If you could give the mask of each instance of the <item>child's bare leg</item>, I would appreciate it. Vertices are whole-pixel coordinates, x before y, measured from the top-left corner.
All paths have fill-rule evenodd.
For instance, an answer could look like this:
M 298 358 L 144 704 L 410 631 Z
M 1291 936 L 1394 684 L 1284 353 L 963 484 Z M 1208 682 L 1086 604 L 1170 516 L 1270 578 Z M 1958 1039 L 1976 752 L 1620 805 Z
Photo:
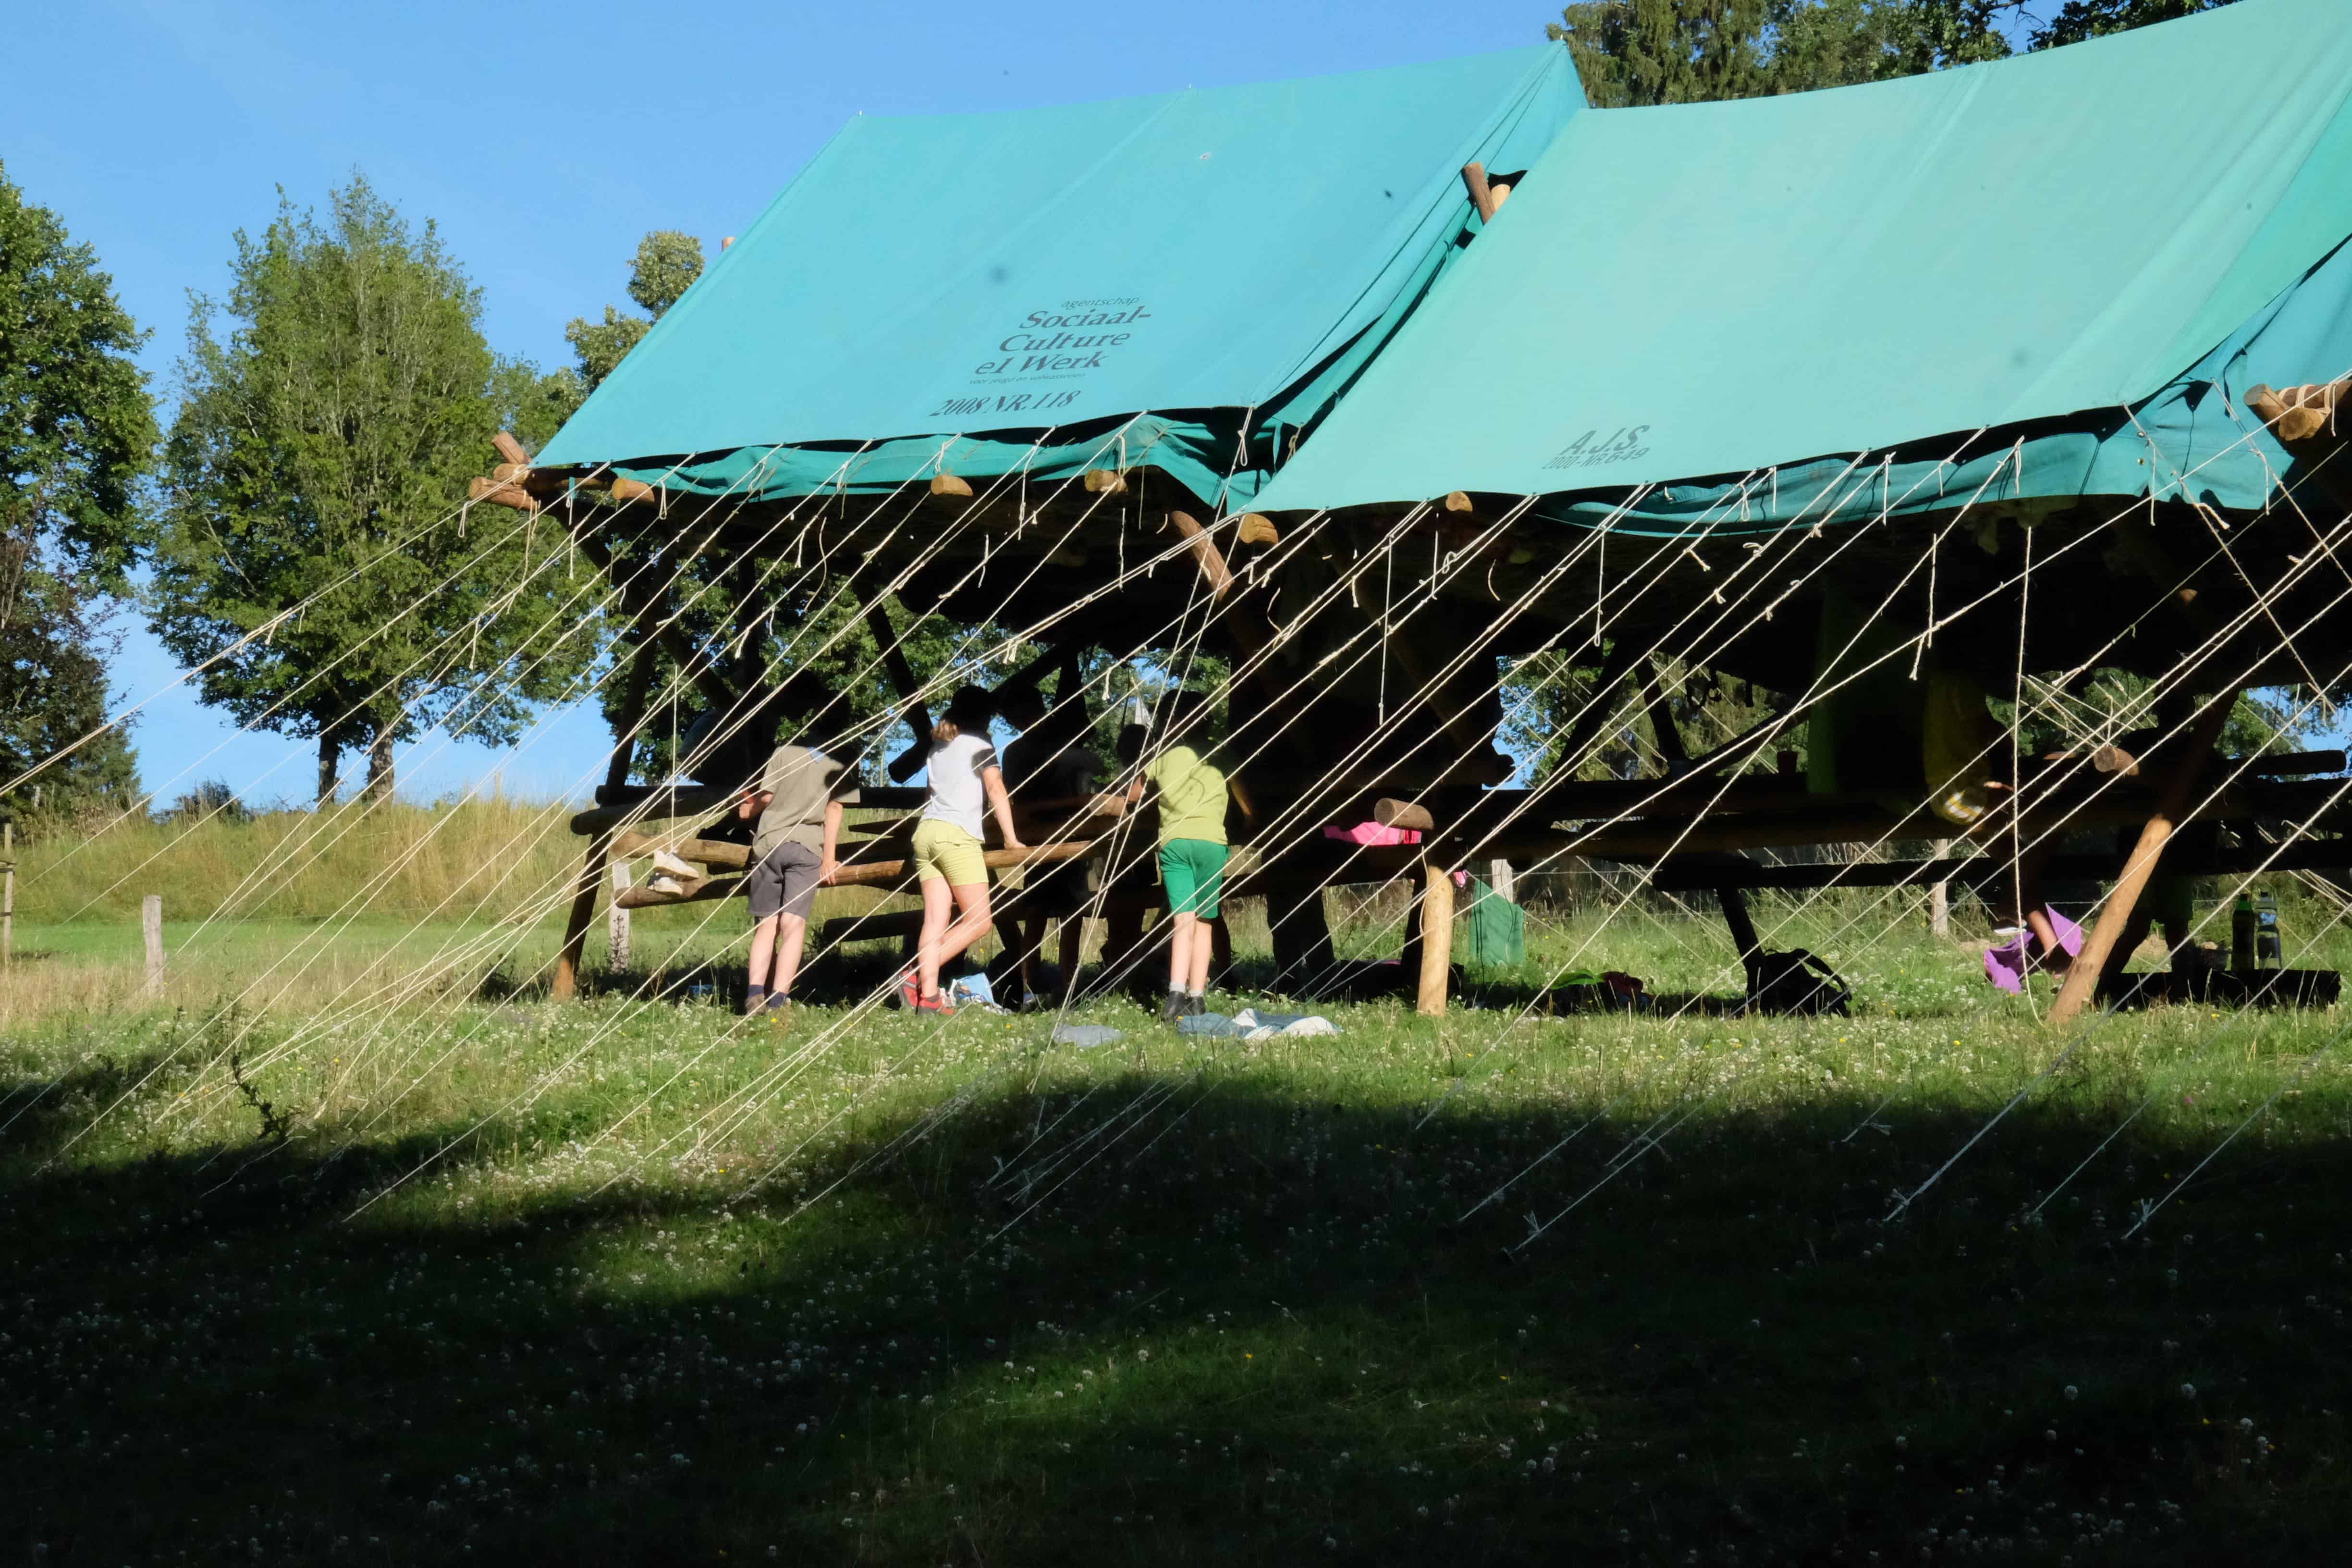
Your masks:
M 784 911 L 774 918 L 778 927 L 774 941 L 775 954 L 772 992 L 779 996 L 788 994 L 794 981 L 803 954 L 807 923 L 803 917 Z
M 952 898 L 958 912 L 955 921 L 945 928 L 940 936 L 926 980 L 936 990 L 940 967 L 957 957 L 990 932 L 993 924 L 986 882 L 953 888 Z
M 1192 952 L 1198 924 L 1197 916 L 1188 912 L 1175 912 L 1171 917 L 1170 990 L 1185 990 L 1192 967 Z
M 752 931 L 747 961 L 747 979 L 749 986 L 755 988 L 764 987 L 771 971 L 771 958 L 774 948 L 778 924 L 784 918 L 781 912 L 756 923 Z
M 1195 921 L 1191 950 L 1187 988 L 1191 994 L 1197 996 L 1205 992 L 1213 943 L 1211 939 L 1213 927 Z
M 944 879 L 926 878 L 919 884 L 924 906 L 921 931 L 919 940 L 917 966 L 920 995 L 930 996 L 938 994 L 940 969 L 943 961 L 941 943 L 949 926 L 952 895 Z

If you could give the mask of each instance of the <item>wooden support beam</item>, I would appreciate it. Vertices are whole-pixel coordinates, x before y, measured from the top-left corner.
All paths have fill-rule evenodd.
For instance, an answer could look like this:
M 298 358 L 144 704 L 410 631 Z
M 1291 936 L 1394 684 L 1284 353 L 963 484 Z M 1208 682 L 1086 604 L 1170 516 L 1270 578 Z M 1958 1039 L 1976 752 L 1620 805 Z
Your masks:
M 1654 667 L 1654 677 L 1646 683 L 1646 701 L 1656 742 L 1670 776 L 1689 767 L 1689 758 L 1665 692 L 1666 669 L 1661 662 Z M 1727 882 L 1714 889 L 1742 966 L 1749 972 L 1751 992 L 1755 985 L 1754 970 L 1763 956 L 1760 940 L 1739 886 Z
M 707 699 L 724 709 L 737 699 L 721 676 L 688 644 L 673 621 L 658 627 L 659 643 L 680 668 L 688 672 Z M 571 536 L 583 555 L 617 589 L 626 592 L 626 584 L 615 574 L 616 563 L 608 546 L 594 532 L 575 532 Z M 650 563 L 639 570 L 654 570 Z
M 468 499 L 473 501 L 498 505 L 513 509 L 534 512 L 540 510 L 540 503 L 520 485 L 478 476 L 468 482 Z
M 1448 513 L 1467 514 L 1475 512 L 1475 506 L 1467 493 L 1460 490 L 1454 490 L 1448 493 L 1444 501 L 1444 510 Z
M 970 482 L 951 473 L 942 472 L 931 478 L 929 488 L 930 496 L 942 498 L 971 499 L 974 493 Z
M 917 679 L 878 596 L 866 602 L 865 615 L 869 632 L 876 638 L 887 672 L 905 706 L 905 718 L 914 734 L 913 743 L 888 765 L 890 778 L 901 784 L 922 768 L 929 753 L 932 722 L 922 695 L 922 685 Z
M 1475 161 L 1464 166 L 1460 175 L 1475 208 L 1483 222 L 1491 221 L 1499 205 L 1494 195 L 1482 164 Z
M 716 810 L 737 797 L 734 790 L 698 785 L 660 788 L 636 795 L 636 798 L 575 813 L 569 825 L 572 834 L 585 836 L 604 832 L 626 821 L 651 821 L 701 815 Z
M 503 461 L 511 464 L 528 466 L 531 457 L 511 432 L 501 431 L 492 437 L 492 445 Z
M 577 992 L 577 978 L 584 950 L 586 936 L 593 917 L 597 891 L 605 873 L 611 839 L 602 833 L 590 839 L 567 919 L 565 934 L 551 977 L 550 999 L 560 1004 L 573 999 Z M 622 895 L 623 903 L 633 895 Z
M 1050 865 L 1087 855 L 1097 847 L 1091 841 L 1031 846 L 1020 850 L 988 850 L 982 858 L 990 870 Z M 633 889 L 625 898 L 628 908 L 646 908 L 730 898 L 746 893 L 745 878 L 730 876 L 705 880 L 683 894 L 658 894 L 646 889 Z M 885 886 L 904 880 L 913 874 L 912 861 L 903 858 L 842 865 L 829 886 Z
M 2185 748 L 2161 792 L 2156 810 L 2144 826 L 2138 840 L 2090 936 L 2070 967 L 2059 994 L 2045 1021 L 2055 1027 L 2070 1021 L 2095 997 L 2105 967 L 2176 826 L 2189 808 L 2189 796 L 2208 766 L 2215 742 L 2241 695 L 2234 686 L 2214 699 L 2191 724 Z
M 1129 489 L 1129 482 L 1125 473 L 1119 470 L 1097 468 L 1087 470 L 1083 478 L 1083 488 L 1088 494 L 1124 493 Z
M 1229 566 L 1206 529 L 1193 516 L 1182 511 L 1171 511 L 1168 515 L 1171 523 L 1184 539 L 1196 565 L 1210 586 L 1213 598 L 1222 598 L 1232 587 L 1234 577 Z
M 1236 533 L 1239 541 L 1242 544 L 1271 546 L 1279 542 L 1279 531 L 1273 521 L 1261 513 L 1251 512 L 1243 514 Z
M 1416 1012 L 1424 1016 L 1443 1016 L 1445 1011 L 1450 976 L 1454 888 L 1450 870 L 1435 858 L 1425 858 L 1422 864 L 1423 885 L 1421 904 L 1421 945 L 1417 985 Z
M 2352 377 L 2331 384 L 2296 386 L 2276 391 L 2263 384 L 2248 389 L 2245 402 L 2284 445 L 2308 441 L 2324 434 L 2339 433 L 2338 416 L 2352 402 Z

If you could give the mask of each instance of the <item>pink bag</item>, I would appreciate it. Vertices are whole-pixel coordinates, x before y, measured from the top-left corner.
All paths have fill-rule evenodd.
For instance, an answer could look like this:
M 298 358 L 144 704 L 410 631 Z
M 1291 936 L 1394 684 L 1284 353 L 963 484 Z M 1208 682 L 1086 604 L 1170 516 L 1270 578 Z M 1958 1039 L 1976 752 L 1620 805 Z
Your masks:
M 1369 821 L 1349 826 L 1327 825 L 1322 831 L 1325 837 L 1365 847 L 1388 847 L 1419 844 L 1423 837 L 1419 830 L 1397 828 Z

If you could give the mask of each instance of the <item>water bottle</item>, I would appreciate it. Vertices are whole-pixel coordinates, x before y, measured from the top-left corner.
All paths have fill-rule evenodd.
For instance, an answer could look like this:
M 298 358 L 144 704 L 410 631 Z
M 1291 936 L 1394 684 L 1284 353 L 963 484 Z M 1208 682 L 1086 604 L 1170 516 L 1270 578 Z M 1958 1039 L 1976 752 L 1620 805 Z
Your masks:
M 2256 920 L 2256 962 L 2258 968 L 2283 969 L 2283 942 L 2277 901 L 2270 892 L 2257 893 L 2254 902 Z
M 2234 905 L 2231 916 L 2231 968 L 2239 973 L 2252 972 L 2256 966 L 2258 918 L 2251 896 L 2241 892 Z

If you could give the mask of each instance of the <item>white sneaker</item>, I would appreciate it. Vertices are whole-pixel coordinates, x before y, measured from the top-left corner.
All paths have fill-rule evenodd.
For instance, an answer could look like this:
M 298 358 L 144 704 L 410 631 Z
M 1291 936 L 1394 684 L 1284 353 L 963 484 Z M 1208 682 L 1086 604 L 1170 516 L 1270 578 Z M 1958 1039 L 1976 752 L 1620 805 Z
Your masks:
M 699 879 L 701 873 L 697 868 L 666 850 L 656 850 L 651 858 L 657 879 L 662 877 L 689 881 Z

